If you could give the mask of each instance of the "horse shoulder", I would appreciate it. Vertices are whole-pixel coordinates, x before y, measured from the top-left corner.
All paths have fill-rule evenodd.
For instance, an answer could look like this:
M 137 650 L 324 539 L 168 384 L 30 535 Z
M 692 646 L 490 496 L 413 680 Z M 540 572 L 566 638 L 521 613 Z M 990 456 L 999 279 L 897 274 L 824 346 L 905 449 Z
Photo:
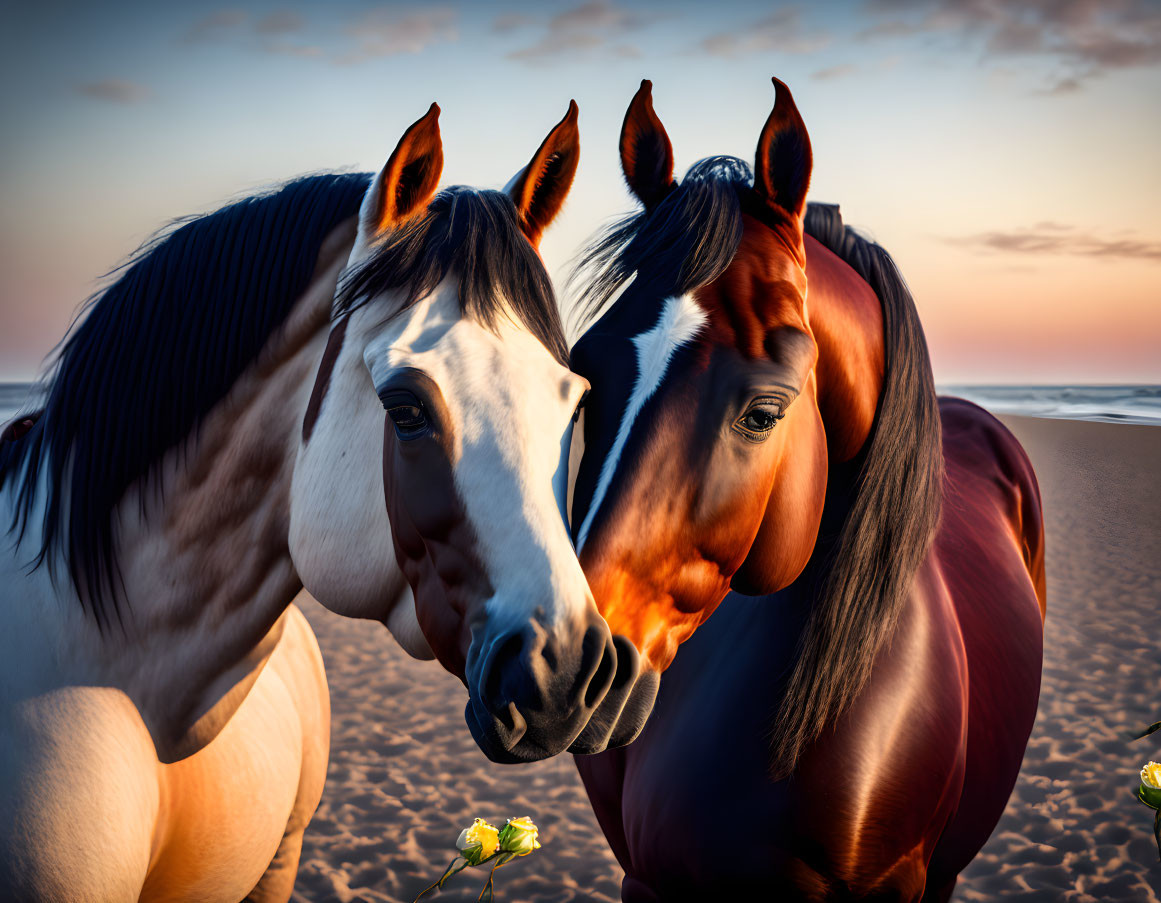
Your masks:
M 61 901 L 136 901 L 147 872 L 160 800 L 158 766 L 150 736 L 132 701 L 121 691 L 112 687 L 72 686 L 55 689 L 20 700 L 5 709 L 0 737 L 0 768 L 4 774 L 0 794 L 0 883 L 16 900 Z
M 278 648 L 270 664 L 289 690 L 301 728 L 303 755 L 300 769 L 299 792 L 288 828 L 291 831 L 304 829 L 316 810 L 323 791 L 330 752 L 330 699 L 324 664 L 315 634 L 300 609 L 292 604 L 286 612 L 287 625 Z
M 329 753 L 329 698 L 321 658 L 313 632 L 297 607 L 291 606 L 283 617 L 279 642 L 241 705 L 213 741 L 192 756 L 162 767 L 163 799 L 154 859 L 140 899 L 161 900 L 177 886 L 191 899 L 216 900 L 241 899 L 259 882 L 275 855 L 285 835 L 303 831 L 321 797 Z
M 91 679 L 83 652 L 85 627 L 79 608 L 69 608 L 60 598 L 46 567 L 29 573 L 25 565 L 40 536 L 35 518 L 22 544 L 9 532 L 0 561 L 0 886 L 11 900 L 77 901 L 135 899 L 146 871 L 159 790 L 153 768 L 152 741 L 131 699 L 120 690 Z M 0 518 L 10 518 L 11 489 L 0 490 Z M 119 824 L 112 834 L 104 826 Z
M 929 555 L 921 566 L 889 645 L 877 657 L 868 683 L 833 728 L 806 753 L 790 783 L 791 813 L 787 823 L 795 825 L 791 846 L 809 886 L 811 875 L 830 875 L 830 892 L 860 897 L 887 894 L 900 900 L 919 899 L 923 891 L 928 863 L 940 835 L 959 802 L 965 774 L 968 709 L 967 658 L 952 599 L 938 560 Z

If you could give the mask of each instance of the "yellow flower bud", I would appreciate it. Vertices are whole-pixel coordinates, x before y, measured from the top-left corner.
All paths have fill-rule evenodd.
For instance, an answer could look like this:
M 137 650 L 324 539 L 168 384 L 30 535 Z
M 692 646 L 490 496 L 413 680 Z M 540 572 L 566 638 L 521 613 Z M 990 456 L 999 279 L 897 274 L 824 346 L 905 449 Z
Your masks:
M 526 816 L 508 820 L 506 825 L 499 831 L 499 844 L 502 851 L 518 856 L 525 856 L 541 846 L 538 840 L 538 828 L 532 821 L 530 817 Z
M 499 842 L 499 833 L 496 827 L 477 817 L 471 826 L 462 831 L 456 843 L 462 857 L 472 866 L 478 865 L 496 852 Z
M 1152 808 L 1161 810 L 1161 763 L 1152 762 L 1141 769 L 1141 785 L 1137 793 L 1141 802 Z

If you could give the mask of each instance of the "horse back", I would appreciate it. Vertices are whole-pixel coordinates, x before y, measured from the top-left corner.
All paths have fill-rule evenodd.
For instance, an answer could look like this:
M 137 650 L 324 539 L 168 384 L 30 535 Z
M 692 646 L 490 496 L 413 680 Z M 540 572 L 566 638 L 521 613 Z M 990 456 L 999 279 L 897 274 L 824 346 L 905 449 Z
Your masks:
M 949 886 L 958 872 L 977 854 L 998 822 L 1015 783 L 1037 710 L 1043 654 L 1043 620 L 1046 608 L 1043 517 L 1038 486 L 1032 466 L 1018 441 L 998 420 L 978 406 L 957 398 L 940 398 L 946 477 L 942 520 L 932 551 L 952 598 L 966 654 L 969 709 L 965 776 L 959 804 L 937 844 L 929 868 L 929 887 Z
M 973 546 L 993 545 L 1000 531 L 1015 543 L 1039 604 L 1042 622 L 1046 612 L 1045 552 L 1042 504 L 1035 473 L 1025 451 L 1008 429 L 984 409 L 966 400 L 952 397 L 940 397 L 939 402 L 943 433 L 943 449 L 947 474 L 945 489 L 945 523 L 939 534 L 940 548 L 947 551 L 957 539 L 972 534 Z

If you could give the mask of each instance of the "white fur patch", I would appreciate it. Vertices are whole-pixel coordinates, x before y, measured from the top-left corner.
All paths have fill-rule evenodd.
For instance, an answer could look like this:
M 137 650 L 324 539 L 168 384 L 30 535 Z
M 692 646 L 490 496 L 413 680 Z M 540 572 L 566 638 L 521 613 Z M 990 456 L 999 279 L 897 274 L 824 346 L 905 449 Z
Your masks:
M 495 592 L 485 603 L 496 636 L 542 617 L 545 625 L 567 625 L 566 630 L 581 622 L 592 598 L 573 548 L 564 512 L 567 495 L 567 453 L 571 443 L 572 415 L 587 383 L 559 363 L 515 317 L 498 319 L 494 330 L 462 316 L 454 279 L 449 279 L 383 328 L 368 318 L 367 329 L 361 331 L 365 367 L 376 387 L 383 387 L 401 367 L 419 369 L 437 384 L 454 427 L 454 479 L 456 491 L 477 536 L 477 553 L 486 567 Z M 382 489 L 368 499 L 385 514 Z M 380 405 L 378 417 L 380 438 L 384 414 Z
M 618 465 L 620 457 L 634 423 L 644 405 L 660 385 L 675 351 L 694 337 L 706 322 L 706 315 L 689 294 L 667 299 L 658 322 L 649 330 L 632 339 L 637 351 L 638 375 L 614 442 L 604 462 L 590 506 L 578 535 L 577 551 L 582 549 L 595 516 L 607 492 Z

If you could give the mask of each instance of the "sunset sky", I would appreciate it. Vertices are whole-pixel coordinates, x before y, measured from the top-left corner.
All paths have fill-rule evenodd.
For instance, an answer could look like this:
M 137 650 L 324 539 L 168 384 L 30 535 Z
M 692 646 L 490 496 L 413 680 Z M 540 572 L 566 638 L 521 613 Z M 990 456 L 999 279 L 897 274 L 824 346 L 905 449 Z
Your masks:
M 165 222 L 310 170 L 379 168 L 406 126 L 438 100 L 445 146 L 444 182 L 499 187 L 523 164 L 574 97 L 581 108 L 582 162 L 571 200 L 543 246 L 550 268 L 559 276 L 593 229 L 630 207 L 615 151 L 621 119 L 641 77 L 653 79 L 655 106 L 673 139 L 679 171 L 710 153 L 732 153 L 749 160 L 773 100 L 772 74 L 790 84 L 812 137 L 815 161 L 811 199 L 841 203 L 846 221 L 865 230 L 893 254 L 914 291 L 932 349 L 938 382 L 1161 382 L 1161 4 L 1144 0 L 958 0 L 780 4 L 648 2 L 381 4 L 354 2 L 219 4 L 48 2 L 7 7 L 0 43 L 0 379 L 31 379 L 99 278 Z

